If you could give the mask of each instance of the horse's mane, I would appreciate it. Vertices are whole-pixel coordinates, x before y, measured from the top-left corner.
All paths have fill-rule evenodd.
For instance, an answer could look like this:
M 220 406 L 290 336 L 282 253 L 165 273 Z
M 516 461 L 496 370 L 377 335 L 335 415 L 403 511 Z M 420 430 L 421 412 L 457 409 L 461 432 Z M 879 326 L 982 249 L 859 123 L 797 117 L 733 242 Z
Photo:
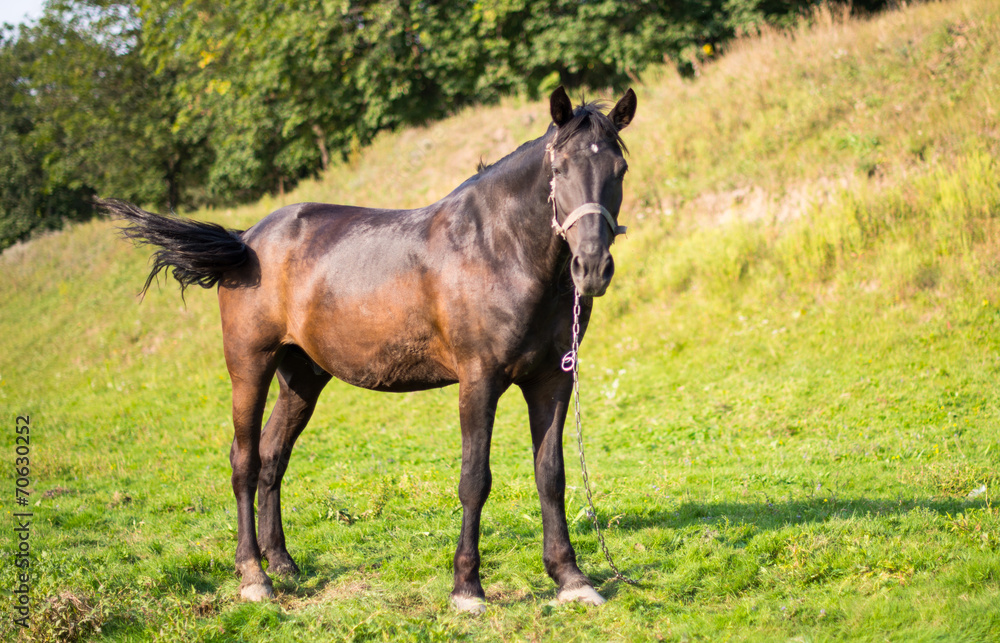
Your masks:
M 623 153 L 628 153 L 627 148 L 618 131 L 612 122 L 602 111 L 609 104 L 603 99 L 586 103 L 576 108 L 570 121 L 558 128 L 553 145 L 554 149 L 558 150 L 565 146 L 575 135 L 581 132 L 586 132 L 599 139 L 614 141 Z
M 629 152 L 617 129 L 612 122 L 603 112 L 609 102 L 602 100 L 594 100 L 581 105 L 574 109 L 574 114 L 570 121 L 556 130 L 553 146 L 557 150 L 562 148 L 580 132 L 588 133 L 596 138 L 613 141 L 624 154 Z M 508 159 L 517 156 L 523 149 L 533 145 L 543 139 L 547 138 L 555 127 L 553 124 L 542 138 L 526 142 L 506 156 L 491 164 L 485 163 L 481 157 L 476 168 L 478 175 L 501 164 Z

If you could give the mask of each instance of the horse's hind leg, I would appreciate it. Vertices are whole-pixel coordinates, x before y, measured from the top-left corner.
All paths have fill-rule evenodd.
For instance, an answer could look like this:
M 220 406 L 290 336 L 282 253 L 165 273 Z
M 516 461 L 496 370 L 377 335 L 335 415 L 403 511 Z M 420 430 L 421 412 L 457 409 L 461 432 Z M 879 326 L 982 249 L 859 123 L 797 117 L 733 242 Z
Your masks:
M 259 452 L 262 418 L 269 386 L 280 356 L 277 351 L 245 351 L 245 344 L 226 336 L 226 359 L 232 382 L 234 435 L 230 456 L 232 468 L 232 485 L 237 504 L 238 540 L 235 559 L 236 571 L 242 578 L 240 593 L 243 598 L 255 601 L 273 597 L 272 583 L 261 567 L 261 554 L 256 537 L 254 503 L 261 463 Z
M 605 602 L 578 567 L 574 550 L 570 541 L 565 512 L 565 475 L 562 438 L 565 418 L 572 390 L 572 377 L 567 373 L 557 372 L 550 376 L 521 386 L 523 395 L 528 405 L 530 427 L 532 436 L 536 485 L 540 499 L 543 528 L 543 560 L 546 570 L 559 587 L 557 598 L 560 602 L 577 601 L 598 605 Z
M 263 555 L 269 562 L 268 572 L 272 575 L 293 575 L 300 571 L 287 551 L 282 524 L 280 492 L 282 478 L 287 468 L 294 443 L 309 421 L 321 391 L 332 377 L 321 371 L 317 373 L 313 363 L 300 349 L 293 347 L 288 349 L 278 367 L 277 372 L 280 388 L 279 396 L 261 436 L 260 453 L 262 464 L 258 485 L 258 539 Z

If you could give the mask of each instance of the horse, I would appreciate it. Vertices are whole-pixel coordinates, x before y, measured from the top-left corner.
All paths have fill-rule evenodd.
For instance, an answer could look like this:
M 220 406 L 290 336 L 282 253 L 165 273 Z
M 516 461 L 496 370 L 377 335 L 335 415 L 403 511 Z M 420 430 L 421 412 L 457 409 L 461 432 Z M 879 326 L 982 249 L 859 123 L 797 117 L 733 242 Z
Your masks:
M 408 392 L 458 384 L 462 453 L 458 495 L 464 512 L 453 562 L 454 586 L 449 599 L 456 610 L 481 614 L 486 603 L 480 576 L 480 515 L 491 489 L 490 443 L 499 396 L 517 384 L 528 407 L 536 485 L 541 505 L 544 567 L 557 586 L 557 600 L 599 605 L 605 601 L 578 567 L 565 516 L 565 477 L 561 435 L 574 382 L 560 364 L 571 346 L 574 300 L 580 301 L 579 333 L 585 333 L 595 298 L 605 294 L 615 270 L 609 247 L 624 229 L 617 224 L 628 152 L 619 134 L 633 119 L 638 101 L 630 88 L 606 116 L 599 102 L 574 107 L 561 86 L 548 98 L 552 122 L 545 134 L 478 172 L 436 203 L 408 211 L 313 203 L 283 206 L 243 232 L 209 223 L 150 213 L 122 200 L 104 199 L 100 205 L 121 221 L 121 233 L 133 242 L 157 247 L 142 295 L 161 270 L 170 269 L 183 290 L 190 285 L 217 287 L 226 365 L 231 379 L 234 435 L 230 455 L 238 528 L 235 564 L 243 600 L 258 601 L 275 597 L 271 580 L 261 565 L 265 557 L 272 576 L 295 575 L 300 571 L 287 549 L 281 516 L 281 483 L 296 439 L 307 425 L 323 388 L 333 377 L 375 391 Z M 263 431 L 261 427 L 269 385 L 276 373 L 281 389 Z M 254 493 L 260 512 L 255 530 Z

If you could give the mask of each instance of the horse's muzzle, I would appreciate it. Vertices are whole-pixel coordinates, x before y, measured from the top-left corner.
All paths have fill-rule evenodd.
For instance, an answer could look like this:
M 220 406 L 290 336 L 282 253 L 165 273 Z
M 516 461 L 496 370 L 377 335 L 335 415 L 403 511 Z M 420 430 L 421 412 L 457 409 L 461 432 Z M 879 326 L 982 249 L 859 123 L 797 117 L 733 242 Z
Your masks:
M 595 297 L 602 296 L 606 291 L 614 274 L 614 261 L 611 255 L 606 249 L 601 252 L 586 255 L 580 254 L 573 256 L 570 267 L 571 276 L 577 289 L 581 295 Z

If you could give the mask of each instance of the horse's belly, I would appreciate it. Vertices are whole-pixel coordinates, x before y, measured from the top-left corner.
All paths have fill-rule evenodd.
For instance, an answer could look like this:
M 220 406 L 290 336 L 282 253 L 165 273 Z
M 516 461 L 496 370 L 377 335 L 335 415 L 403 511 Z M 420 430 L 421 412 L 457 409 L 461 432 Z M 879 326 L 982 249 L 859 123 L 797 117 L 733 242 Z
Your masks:
M 350 384 L 371 390 L 397 392 L 415 391 L 441 387 L 457 382 L 457 377 L 450 369 L 427 355 L 423 346 L 391 341 L 375 349 L 352 351 L 349 355 L 342 351 L 333 352 L 317 363 L 335 377 Z
M 403 307 L 387 300 L 358 302 L 342 299 L 313 310 L 307 322 L 299 326 L 291 340 L 304 349 L 319 366 L 335 377 L 356 386 L 373 390 L 402 392 L 440 387 L 457 382 L 449 352 L 420 307 Z

